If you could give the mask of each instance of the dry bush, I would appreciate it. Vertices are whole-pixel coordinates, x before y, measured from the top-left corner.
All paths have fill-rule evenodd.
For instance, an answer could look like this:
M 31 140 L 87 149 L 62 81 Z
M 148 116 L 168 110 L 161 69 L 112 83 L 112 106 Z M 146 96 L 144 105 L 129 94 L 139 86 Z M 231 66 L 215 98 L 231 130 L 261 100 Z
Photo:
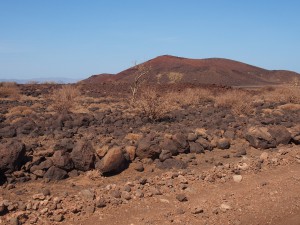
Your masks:
M 204 103 L 209 101 L 213 101 L 213 96 L 211 92 L 207 89 L 200 88 L 196 88 L 192 89 L 193 88 L 188 88 L 181 92 L 170 92 L 166 94 L 166 98 L 167 98 L 169 102 L 173 103 L 174 105 L 181 106 L 185 106 L 196 105 Z
M 6 115 L 7 119 L 8 118 L 23 117 L 28 116 L 33 114 L 34 112 L 30 107 L 26 106 L 17 106 L 12 108 L 11 108 Z
M 79 103 L 77 102 L 79 95 L 80 97 L 80 91 L 78 87 L 70 85 L 65 85 L 61 88 L 57 90 L 56 91 L 55 89 L 51 96 L 52 104 L 53 109 L 59 113 L 70 112 L 72 108 L 73 108 Z
M 148 87 L 141 90 L 141 93 L 136 100 L 134 105 L 133 106 L 136 110 L 137 113 L 141 116 L 147 117 L 150 121 L 157 121 L 164 118 L 168 112 L 172 111 L 172 105 L 167 99 L 164 95 L 160 94 L 158 90 L 155 88 Z
M 300 104 L 300 87 L 294 86 L 281 86 L 283 87 L 278 87 L 273 90 L 267 91 L 269 90 L 262 90 L 262 95 L 265 100 L 265 101 L 269 102 L 284 103 L 289 103 Z
M 216 105 L 221 107 L 230 108 L 232 112 L 236 115 L 248 115 L 253 113 L 253 107 L 251 103 L 253 102 L 253 96 L 248 93 L 241 90 L 233 89 L 235 90 L 230 90 L 218 95 L 215 97 L 215 101 Z
M 0 97 L 3 98 L 8 98 L 19 99 L 20 95 L 20 91 L 18 85 L 14 82 L 1 82 L 0 85 Z

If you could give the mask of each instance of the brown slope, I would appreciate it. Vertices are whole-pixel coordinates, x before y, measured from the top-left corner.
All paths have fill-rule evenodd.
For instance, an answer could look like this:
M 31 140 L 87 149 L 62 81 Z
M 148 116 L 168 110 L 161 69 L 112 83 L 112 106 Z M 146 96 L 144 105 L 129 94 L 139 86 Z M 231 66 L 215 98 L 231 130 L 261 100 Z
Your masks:
M 90 77 L 84 80 L 83 80 L 79 82 L 86 83 L 103 83 L 110 82 L 114 81 L 114 74 L 102 73 L 104 74 L 93 75 Z
M 178 82 L 189 83 L 193 83 L 212 84 L 234 86 L 241 86 L 260 85 L 277 84 L 290 83 L 295 79 L 299 79 L 300 75 L 296 73 L 288 71 L 273 71 L 253 66 L 240 62 L 232 60 L 219 58 L 199 59 L 191 59 L 165 55 L 150 60 L 142 64 L 147 68 L 151 68 L 148 77 L 149 82 L 166 83 Z M 113 78 L 114 81 L 123 82 L 132 82 L 137 72 L 136 67 L 132 67 L 117 74 Z

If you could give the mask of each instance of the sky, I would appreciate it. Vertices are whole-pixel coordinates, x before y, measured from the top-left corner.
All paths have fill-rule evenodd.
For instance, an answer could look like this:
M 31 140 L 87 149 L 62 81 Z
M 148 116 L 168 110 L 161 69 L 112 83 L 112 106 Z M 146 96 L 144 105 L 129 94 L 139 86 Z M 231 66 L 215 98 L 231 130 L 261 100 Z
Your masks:
M 106 73 L 117 73 L 134 65 L 134 62 L 140 63 L 160 55 L 171 55 L 189 58 L 208 58 L 215 57 L 232 59 L 268 69 L 283 69 L 295 71 L 300 73 L 300 1 L 295 0 L 192 0 L 43 0 L 0 0 L 0 79 L 22 79 L 48 77 L 61 77 L 79 79 L 86 78 L 93 74 Z

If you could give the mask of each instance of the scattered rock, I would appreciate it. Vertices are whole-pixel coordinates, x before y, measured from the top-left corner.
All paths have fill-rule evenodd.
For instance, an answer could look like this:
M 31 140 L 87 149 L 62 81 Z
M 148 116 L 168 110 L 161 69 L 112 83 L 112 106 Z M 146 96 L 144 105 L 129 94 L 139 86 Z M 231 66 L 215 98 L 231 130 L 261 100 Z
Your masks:
M 137 163 L 134 165 L 134 169 L 139 172 L 143 172 L 144 171 L 144 167 L 142 163 Z
M 119 172 L 126 168 L 127 164 L 121 148 L 119 147 L 112 147 L 107 153 L 96 166 L 96 168 L 100 170 L 103 173 Z
M 234 182 L 240 183 L 242 180 L 242 175 L 233 175 L 233 178 Z
M 44 175 L 44 176 L 42 177 L 47 178 L 51 180 L 61 180 L 67 177 L 67 173 L 66 171 L 54 166 L 50 167 Z
M 179 202 L 183 202 L 188 201 L 187 196 L 183 194 L 178 194 L 177 193 L 176 198 Z
M 204 212 L 203 208 L 201 207 L 195 207 L 191 209 L 191 213 L 194 214 L 199 214 Z
M 82 141 L 78 143 L 77 143 L 71 153 L 71 158 L 73 162 L 76 169 L 83 171 L 87 171 L 93 168 L 94 168 L 95 155 L 95 151 L 92 146 L 92 144 L 88 141 Z

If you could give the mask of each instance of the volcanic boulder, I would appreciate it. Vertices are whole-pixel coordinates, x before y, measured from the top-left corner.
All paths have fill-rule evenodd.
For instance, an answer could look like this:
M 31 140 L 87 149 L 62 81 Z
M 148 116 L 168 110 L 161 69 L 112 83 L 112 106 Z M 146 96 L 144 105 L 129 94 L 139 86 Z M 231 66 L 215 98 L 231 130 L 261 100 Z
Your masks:
M 10 141 L 4 144 L 0 144 L 0 172 L 5 173 L 10 173 L 16 170 L 20 169 L 24 161 L 26 151 L 25 146 L 24 144 L 18 141 Z
M 95 151 L 91 143 L 87 141 L 81 141 L 75 145 L 73 150 L 71 153 L 71 158 L 73 162 L 76 169 L 83 171 L 87 171 L 93 168 L 94 168 L 95 156 Z
M 126 168 L 126 165 L 127 163 L 123 153 L 121 147 L 114 147 L 110 149 L 109 149 L 106 155 L 96 164 L 96 168 L 100 170 L 103 173 L 114 173 L 119 172 Z
M 268 131 L 268 128 L 266 127 L 252 127 L 250 128 L 249 128 L 245 136 L 246 140 L 249 142 L 252 147 L 263 149 L 272 148 L 276 147 L 276 141 Z

